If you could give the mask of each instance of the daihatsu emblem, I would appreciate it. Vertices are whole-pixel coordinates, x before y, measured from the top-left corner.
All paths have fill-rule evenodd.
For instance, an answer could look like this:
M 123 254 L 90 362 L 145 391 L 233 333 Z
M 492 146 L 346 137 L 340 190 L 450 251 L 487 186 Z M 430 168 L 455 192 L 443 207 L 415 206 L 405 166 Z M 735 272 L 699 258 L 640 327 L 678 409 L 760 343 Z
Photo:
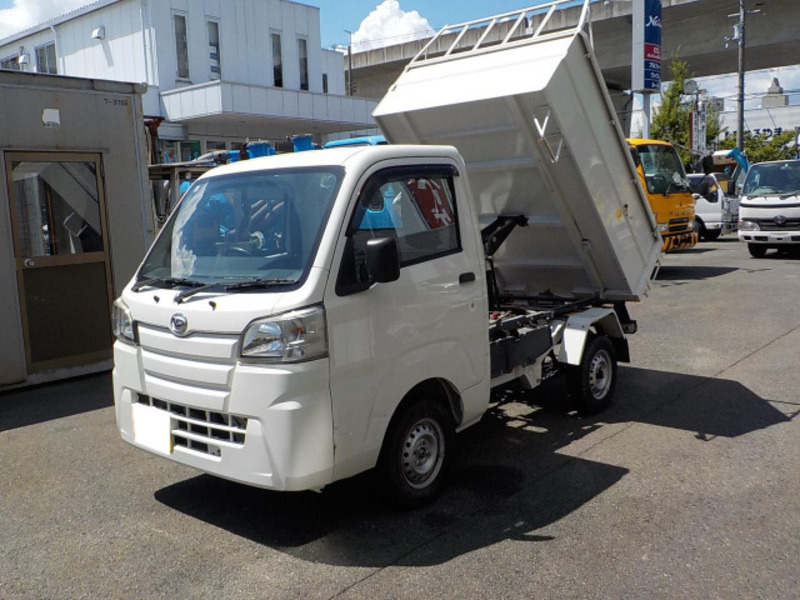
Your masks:
M 186 335 L 188 327 L 188 321 L 185 315 L 180 313 L 176 313 L 171 317 L 170 324 L 170 329 L 174 335 L 183 337 L 182 336 Z
M 778 226 L 782 226 L 786 224 L 787 218 L 782 215 L 778 215 L 773 218 L 773 220 Z

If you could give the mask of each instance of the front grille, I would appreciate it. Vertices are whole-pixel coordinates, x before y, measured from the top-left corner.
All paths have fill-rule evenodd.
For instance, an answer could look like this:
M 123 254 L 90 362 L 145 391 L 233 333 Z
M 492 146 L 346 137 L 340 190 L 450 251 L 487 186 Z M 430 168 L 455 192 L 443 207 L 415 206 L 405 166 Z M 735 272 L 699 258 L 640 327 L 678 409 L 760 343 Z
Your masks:
M 245 434 L 248 420 L 246 417 L 219 412 L 193 408 L 140 394 L 137 400 L 140 404 L 148 405 L 171 414 L 171 424 L 172 446 L 183 447 L 213 456 L 221 456 L 222 448 L 220 442 L 230 445 L 241 446 L 245 444 Z
M 672 219 L 669 221 L 668 228 L 669 232 L 682 232 L 686 230 L 689 226 L 690 218 L 679 218 L 677 219 Z
M 795 230 L 800 230 L 800 219 L 794 219 L 787 219 L 781 223 L 776 223 L 774 219 L 758 219 L 757 222 L 762 231 L 772 231 Z

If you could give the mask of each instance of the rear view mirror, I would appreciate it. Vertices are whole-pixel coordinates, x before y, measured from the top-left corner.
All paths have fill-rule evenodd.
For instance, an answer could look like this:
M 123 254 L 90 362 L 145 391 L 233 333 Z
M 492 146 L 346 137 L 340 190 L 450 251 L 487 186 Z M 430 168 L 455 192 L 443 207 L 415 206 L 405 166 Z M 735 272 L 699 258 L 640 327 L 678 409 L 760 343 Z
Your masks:
M 395 239 L 390 237 L 383 237 L 367 241 L 366 249 L 367 269 L 372 280 L 379 283 L 387 283 L 399 279 L 400 271 L 399 256 Z

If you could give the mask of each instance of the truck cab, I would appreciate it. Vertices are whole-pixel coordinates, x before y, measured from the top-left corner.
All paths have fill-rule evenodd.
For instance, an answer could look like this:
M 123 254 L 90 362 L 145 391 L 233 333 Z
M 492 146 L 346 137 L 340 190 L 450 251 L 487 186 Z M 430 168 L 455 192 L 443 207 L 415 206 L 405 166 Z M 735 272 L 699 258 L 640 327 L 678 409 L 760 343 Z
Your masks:
M 740 198 L 739 227 L 739 239 L 745 242 L 752 257 L 763 258 L 769 249 L 786 250 L 794 250 L 800 247 L 800 159 L 757 163 L 750 166 L 745 179 Z
M 702 182 L 706 175 L 702 174 L 689 174 L 688 179 L 695 202 L 695 228 L 699 239 L 710 241 L 718 239 L 720 235 L 729 233 L 736 232 L 738 220 L 738 198 L 729 196 L 724 190 L 728 188 L 729 181 L 724 179 L 720 180 L 720 175 L 712 173 L 708 175 L 715 182 L 706 190 L 702 189 Z
M 695 228 L 695 216 L 694 201 L 680 157 L 672 144 L 658 140 L 630 138 L 627 141 L 636 167 L 639 178 L 657 222 L 659 231 L 663 239 L 662 252 L 669 252 L 695 246 L 698 241 L 698 234 Z

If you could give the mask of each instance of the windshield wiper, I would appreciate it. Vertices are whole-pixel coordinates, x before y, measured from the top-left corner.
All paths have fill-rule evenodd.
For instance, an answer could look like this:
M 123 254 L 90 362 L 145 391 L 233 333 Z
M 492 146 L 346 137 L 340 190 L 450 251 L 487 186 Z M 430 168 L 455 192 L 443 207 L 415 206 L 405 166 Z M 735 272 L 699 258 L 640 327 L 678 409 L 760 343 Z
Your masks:
M 161 284 L 169 289 L 179 285 L 192 287 L 196 287 L 204 285 L 202 282 L 191 280 L 184 278 L 175 278 L 169 277 L 167 278 L 150 278 L 136 282 L 131 288 L 133 292 L 137 292 L 144 287 L 152 286 L 157 287 L 156 284 Z
M 230 282 L 223 281 L 211 283 L 190 289 L 186 290 L 175 296 L 174 301 L 180 305 L 185 299 L 202 292 L 221 290 L 228 291 L 254 289 L 261 289 L 276 285 L 287 285 L 296 283 L 296 280 L 284 279 L 252 279 Z
M 800 189 L 790 192 L 784 193 L 780 195 L 780 199 L 785 199 L 792 196 L 800 194 Z

